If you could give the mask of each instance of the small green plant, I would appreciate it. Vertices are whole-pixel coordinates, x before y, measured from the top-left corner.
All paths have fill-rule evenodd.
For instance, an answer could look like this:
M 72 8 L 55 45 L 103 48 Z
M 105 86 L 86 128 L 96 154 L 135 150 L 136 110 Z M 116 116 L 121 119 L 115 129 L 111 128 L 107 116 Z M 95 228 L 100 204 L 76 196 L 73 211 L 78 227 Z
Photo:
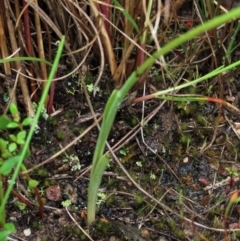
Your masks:
M 54 77 L 63 48 L 65 39 L 63 35 L 59 46 L 56 57 L 44 89 L 34 118 L 27 117 L 21 121 L 21 118 L 17 106 L 11 103 L 9 108 L 12 118 L 5 115 L 0 116 L 0 129 L 5 133 L 4 137 L 0 138 L 0 241 L 6 241 L 9 235 L 14 232 L 15 228 L 13 223 L 6 223 L 5 216 L 5 211 L 8 199 L 13 189 L 14 184 L 20 171 L 25 171 L 27 170 L 23 162 L 30 154 L 29 147 L 31 139 L 33 135 L 43 107 L 50 88 L 51 82 Z M 37 188 L 38 181 L 30 179 L 28 174 L 24 175 L 28 183 L 30 189 L 34 190 L 38 201 L 40 217 L 43 217 L 43 204 Z M 37 58 L 21 57 L 19 58 L 11 58 L 0 60 L 1 63 L 19 60 L 26 60 L 48 62 Z M 9 179 L 7 189 L 3 189 L 5 182 Z M 23 128 L 30 126 L 28 134 Z M 31 203 L 27 202 L 26 203 L 31 207 Z
M 71 87 L 71 89 L 69 88 L 65 88 L 66 92 L 66 93 L 70 94 L 74 96 L 76 92 L 79 92 L 79 90 L 74 87 Z
M 26 209 L 27 206 L 25 206 L 27 205 L 21 202 L 17 201 L 13 203 L 15 204 L 14 205 L 18 207 L 18 209 L 22 211 Z
M 119 152 L 121 155 L 126 156 L 127 155 L 129 151 L 124 149 L 120 149 Z
M 98 195 L 98 199 L 96 203 L 97 207 L 101 207 L 100 206 L 106 199 L 106 194 L 102 192 L 98 192 L 97 197 Z
M 90 84 L 89 85 L 88 83 L 87 88 L 90 93 L 94 92 L 98 92 L 99 91 L 99 87 L 94 87 L 93 83 Z
M 156 175 L 153 173 L 150 174 L 150 179 L 152 180 L 156 180 Z
M 61 202 L 62 206 L 65 207 L 69 207 L 71 204 L 71 200 L 67 199 L 67 200 Z
M 77 73 L 76 72 L 72 74 L 71 77 L 73 79 L 75 79 L 77 77 Z
M 45 107 L 42 107 L 41 110 L 41 115 L 43 119 L 47 120 L 49 116 L 47 113 L 47 111 Z M 36 111 L 38 107 L 38 106 L 34 101 L 33 103 L 33 108 L 35 112 L 36 112 Z
M 71 171 L 76 171 L 81 169 L 81 166 L 80 161 L 78 157 L 79 156 L 73 155 L 75 154 L 70 155 L 70 156 L 66 154 L 67 158 L 64 159 L 63 162 L 68 163 L 71 167 Z
M 142 162 L 141 161 L 137 161 L 136 164 L 138 167 L 142 167 Z
M 239 175 L 238 172 L 234 170 L 234 169 L 230 167 L 227 167 L 225 168 L 226 170 L 229 174 L 230 175 L 236 177 L 240 176 Z
M 4 200 L 5 191 L 3 188 L 3 183 L 6 183 L 6 180 L 10 185 L 14 185 L 15 182 L 14 179 L 8 179 L 13 170 L 16 166 L 19 160 L 20 155 L 25 144 L 26 137 L 27 133 L 24 128 L 29 126 L 33 122 L 32 118 L 27 117 L 21 121 L 21 118 L 17 107 L 15 104 L 11 103 L 9 108 L 12 118 L 5 115 L 0 116 L 0 128 L 4 133 L 5 138 L 0 138 L 0 204 L 2 204 Z M 0 216 L 0 228 L 3 228 L 5 224 L 5 209 Z M 22 210 L 27 206 L 23 203 L 17 202 L 19 209 Z M 36 183 L 32 183 L 33 179 L 28 179 L 30 185 L 36 187 Z M 25 154 L 26 159 L 30 153 L 29 148 Z M 22 163 L 22 170 L 26 169 Z M 3 239 L 0 238 L 0 240 L 5 240 Z
M 10 118 L 4 115 L 0 117 L 0 129 L 3 130 L 7 130 L 9 131 L 14 130 L 12 134 L 6 135 L 6 138 L 0 138 L 0 174 L 3 175 L 9 175 L 14 167 L 18 161 L 18 156 L 20 153 L 24 144 L 25 144 L 26 134 L 26 130 L 23 128 L 29 126 L 32 122 L 32 118 L 27 117 L 22 122 L 17 108 L 12 102 L 10 105 L 10 112 L 12 116 L 12 118 Z M 29 155 L 29 151 L 28 149 L 27 156 Z

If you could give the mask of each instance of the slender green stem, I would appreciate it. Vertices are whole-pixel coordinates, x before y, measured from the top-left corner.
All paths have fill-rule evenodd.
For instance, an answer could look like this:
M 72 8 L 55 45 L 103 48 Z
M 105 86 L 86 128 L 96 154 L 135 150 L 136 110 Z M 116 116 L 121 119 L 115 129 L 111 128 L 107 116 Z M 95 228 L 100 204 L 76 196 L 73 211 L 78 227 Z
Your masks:
M 1 59 L 0 62 L 1 63 L 11 62 L 22 61 L 32 61 L 44 63 L 50 66 L 52 66 L 52 62 L 51 64 L 50 62 L 45 60 L 46 59 L 42 59 L 34 57 L 14 57 L 12 58 Z
M 179 85 L 175 87 L 169 88 L 165 90 L 160 91 L 154 94 L 158 97 L 164 95 L 173 91 L 179 90 L 187 87 L 190 86 L 194 85 L 204 80 L 206 80 L 218 75 L 221 73 L 225 72 L 229 70 L 231 70 L 240 65 L 240 60 L 236 62 L 227 66 L 226 67 L 222 66 L 211 72 L 195 80 L 190 81 L 186 83 Z
M 4 198 L 3 191 L 3 187 L 4 189 L 3 184 L 3 177 L 4 176 L 0 175 L 0 204 L 4 203 L 3 202 L 3 196 Z M 4 227 L 5 223 L 5 209 L 3 209 L 3 211 L 1 215 L 0 216 L 0 229 L 2 229 Z
M 21 153 L 20 156 L 19 161 L 15 169 L 12 177 L 5 194 L 0 207 L 0 214 L 2 217 L 3 211 L 4 213 L 5 206 L 9 197 L 14 184 L 23 162 L 29 146 L 36 127 L 41 113 L 41 111 L 44 105 L 45 100 L 48 94 L 49 89 L 53 78 L 58 66 L 59 61 L 61 56 L 64 45 L 65 39 L 65 37 L 63 36 L 59 45 L 57 53 L 49 75 L 48 80 L 47 82 L 40 101 L 38 105 L 38 108 L 34 118 L 33 119 L 32 124 L 27 137 Z

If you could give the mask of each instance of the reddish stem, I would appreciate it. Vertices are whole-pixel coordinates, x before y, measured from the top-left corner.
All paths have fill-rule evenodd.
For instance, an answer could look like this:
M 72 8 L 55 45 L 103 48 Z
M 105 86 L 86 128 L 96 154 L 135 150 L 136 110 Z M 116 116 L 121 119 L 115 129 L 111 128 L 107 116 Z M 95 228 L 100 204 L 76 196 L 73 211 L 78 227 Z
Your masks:
M 39 215 L 42 220 L 43 216 L 43 203 L 37 187 L 35 187 L 33 188 L 35 195 L 36 195 L 39 207 Z M 27 174 L 24 175 L 28 182 L 31 180 L 30 176 Z
M 111 0 L 103 0 L 101 1 L 105 3 L 104 5 L 102 4 L 98 4 L 100 5 L 100 9 L 102 14 L 105 15 L 106 19 L 108 19 L 110 22 L 110 8 L 111 7 L 107 6 L 111 4 Z M 104 20 L 104 24 L 109 37 L 110 37 L 110 25 L 108 21 Z
M 39 207 L 39 215 L 42 220 L 43 217 L 43 208 L 44 210 L 43 206 L 43 202 L 40 195 L 38 190 L 36 186 L 34 189 L 34 191 L 38 201 Z
M 26 45 L 29 56 L 33 56 L 33 52 L 31 40 L 29 24 L 29 17 L 28 8 L 26 8 L 24 12 L 24 27 L 25 33 Z M 36 92 L 36 84 L 34 80 L 30 80 L 30 85 L 32 97 L 34 102 L 38 103 L 38 98 Z M 28 70 L 31 75 L 34 76 L 33 74 L 33 70 L 31 65 L 29 65 Z M 23 0 L 23 8 L 28 4 Z
M 24 198 L 24 197 L 14 190 L 12 190 L 12 194 L 16 197 L 30 209 L 33 210 L 33 208 L 30 202 Z
M 47 110 L 48 114 L 54 113 L 53 112 L 53 102 L 55 91 L 56 83 L 54 80 L 51 84 L 49 96 L 47 107 Z M 56 78 L 56 74 L 55 72 L 54 79 Z
M 30 209 L 33 210 L 32 204 L 21 195 L 16 191 L 14 190 L 10 191 L 12 192 L 12 194 L 16 197 Z M 5 177 L 3 181 L 5 190 L 8 188 L 8 183 Z
M 132 103 L 136 103 L 151 99 L 156 98 L 156 95 L 154 94 L 149 94 L 151 95 L 146 95 L 141 97 L 135 98 Z

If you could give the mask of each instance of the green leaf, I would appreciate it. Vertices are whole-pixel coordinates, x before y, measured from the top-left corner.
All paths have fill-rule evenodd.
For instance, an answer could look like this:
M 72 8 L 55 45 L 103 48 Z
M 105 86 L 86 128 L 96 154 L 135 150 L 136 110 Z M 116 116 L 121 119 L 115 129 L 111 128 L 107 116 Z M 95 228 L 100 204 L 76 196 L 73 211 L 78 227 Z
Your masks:
M 7 223 L 4 225 L 4 229 L 0 231 L 0 240 L 3 241 L 7 241 L 7 237 L 12 233 L 15 231 L 15 227 L 13 223 Z
M 97 195 L 98 191 L 101 181 L 103 174 L 109 162 L 109 157 L 108 155 L 104 155 L 98 160 L 100 161 L 96 164 L 95 169 L 91 169 L 90 180 L 88 192 L 88 214 L 87 219 L 88 217 L 88 223 L 93 223 L 91 222 L 95 220 L 96 203 L 97 199 Z
M 24 130 L 22 131 L 20 131 L 17 135 L 17 142 L 19 145 L 23 145 L 25 142 L 26 135 L 26 131 Z
M 15 122 L 10 122 L 7 126 L 7 128 L 15 128 L 19 127 L 19 124 Z
M 14 142 L 13 142 L 9 144 L 8 148 L 9 152 L 14 152 L 17 148 L 17 144 Z
M 118 7 L 120 8 L 120 10 L 123 14 L 133 26 L 137 33 L 139 33 L 139 29 L 138 26 L 135 21 L 132 17 L 117 0 L 113 0 L 114 4 Z
M 1 157 L 4 159 L 6 159 L 12 156 L 12 155 L 8 150 L 8 146 L 9 142 L 1 138 L 0 139 L 0 147 Z
M 10 141 L 16 142 L 17 138 L 15 135 L 11 134 L 10 133 L 9 138 L 12 140 Z
M 20 156 L 14 156 L 12 157 L 11 157 L 5 161 L 4 162 L 0 168 L 0 174 L 5 175 L 9 175 L 11 173 L 12 169 L 17 163 L 19 160 Z
M 0 151 L 3 152 L 7 149 L 7 146 L 9 142 L 1 138 L 0 139 Z
M 18 110 L 16 105 L 12 103 L 11 103 L 9 108 L 11 113 L 13 117 L 14 122 L 17 122 L 17 124 L 20 120 L 20 118 Z
M 17 106 L 13 103 L 11 103 L 9 109 L 10 109 L 10 113 L 13 115 L 14 115 L 18 114 L 18 110 Z
M 2 154 L 2 158 L 6 160 L 7 159 L 13 156 L 11 152 L 7 151 L 9 150 L 7 148 Z
M 0 129 L 4 129 L 8 127 L 7 126 L 11 121 L 11 119 L 5 115 L 1 115 L 3 116 L 0 116 Z
M 10 231 L 11 233 L 15 231 L 15 227 L 13 223 L 5 223 L 4 228 L 6 230 Z
M 31 117 L 29 117 L 25 118 L 22 122 L 23 127 L 24 126 L 27 126 L 31 124 L 33 120 Z
M 12 232 L 5 230 L 7 231 L 0 231 L 0 240 L 3 241 L 7 241 L 7 238 Z
M 33 179 L 31 179 L 28 183 L 28 187 L 31 188 L 31 189 L 36 187 L 37 186 L 39 182 Z

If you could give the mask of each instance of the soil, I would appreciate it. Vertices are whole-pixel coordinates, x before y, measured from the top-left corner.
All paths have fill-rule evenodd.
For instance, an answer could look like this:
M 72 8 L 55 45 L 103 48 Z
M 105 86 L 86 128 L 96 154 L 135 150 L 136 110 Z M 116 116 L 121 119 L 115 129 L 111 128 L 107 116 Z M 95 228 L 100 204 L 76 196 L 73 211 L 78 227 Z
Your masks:
M 108 141 L 121 163 L 135 182 L 161 203 L 174 211 L 172 212 L 164 208 L 142 192 L 125 174 L 121 167 L 112 159 L 110 165 L 105 172 L 99 192 L 106 195 L 103 201 L 99 195 L 96 223 L 89 228 L 86 223 L 87 191 L 91 164 L 99 132 L 96 125 L 64 152 L 46 164 L 30 172 L 30 176 L 39 181 L 38 187 L 44 203 L 44 218 L 39 217 L 39 211 L 35 195 L 27 190 L 25 181 L 19 177 L 15 189 L 33 204 L 33 210 L 23 206 L 12 195 L 7 208 L 7 219 L 15 224 L 16 232 L 8 238 L 17 241 L 52 241 L 89 240 L 79 226 L 89 234 L 93 240 L 169 241 L 176 240 L 224 240 L 228 227 L 236 230 L 227 234 L 230 240 L 239 240 L 239 208 L 237 204 L 231 206 L 229 212 L 226 212 L 229 199 L 238 188 L 239 182 L 239 121 L 238 116 L 218 104 L 212 103 L 163 101 L 156 99 L 133 105 L 123 105 L 119 109 Z M 70 143 L 94 123 L 83 89 L 76 75 L 62 81 L 57 82 L 54 103 L 57 114 L 46 119 L 41 118 L 38 133 L 34 135 L 31 146 L 31 157 L 26 160 L 26 167 L 31 168 L 43 162 Z M 106 68 L 97 93 L 89 93 L 92 105 L 99 118 L 102 114 L 106 103 L 111 93 L 113 86 Z M 233 82 L 223 82 L 223 98 L 230 101 L 230 91 L 232 103 L 239 108 L 240 85 L 238 76 L 234 76 Z M 146 92 L 151 93 L 156 89 L 167 88 L 158 73 L 148 77 Z M 198 89 L 198 93 L 207 93 L 209 85 L 202 84 Z M 94 83 L 95 78 L 90 70 L 85 84 Z M 180 93 L 192 93 L 196 87 L 191 87 Z M 71 201 L 71 205 L 66 208 L 62 202 Z M 218 87 L 214 85 L 212 91 L 213 95 Z M 199 68 L 202 74 L 208 70 Z M 143 108 L 145 121 L 142 122 Z M 139 89 L 138 96 L 143 95 Z M 131 138 L 126 137 L 131 132 Z

